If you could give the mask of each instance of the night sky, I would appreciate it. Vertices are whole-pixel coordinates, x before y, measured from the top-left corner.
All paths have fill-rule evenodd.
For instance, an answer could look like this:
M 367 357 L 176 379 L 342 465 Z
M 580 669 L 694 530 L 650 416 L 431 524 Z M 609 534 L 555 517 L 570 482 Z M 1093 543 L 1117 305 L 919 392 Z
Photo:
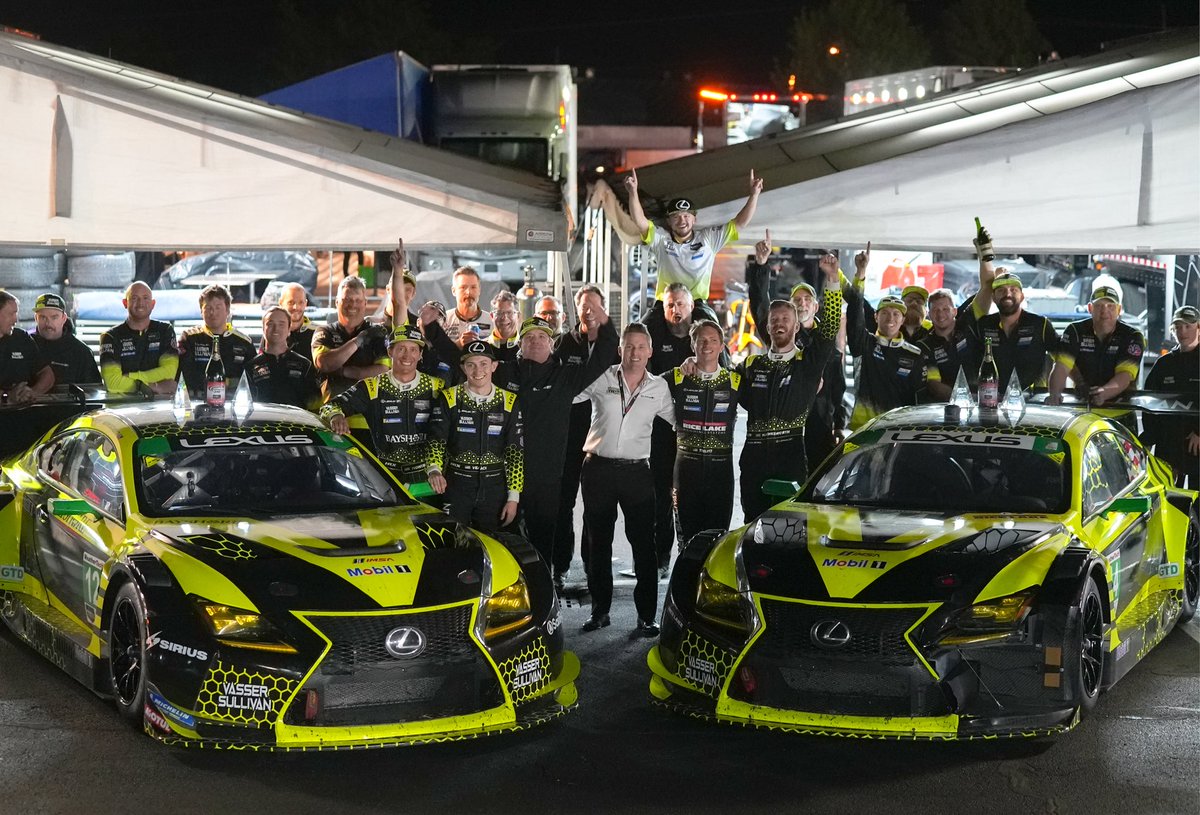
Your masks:
M 680 88 L 680 99 L 690 99 L 701 84 L 768 85 L 777 58 L 783 53 L 791 20 L 807 3 L 764 0 L 694 0 L 669 4 L 639 0 L 571 3 L 512 0 L 343 0 L 339 2 L 291 0 L 313 18 L 312 47 L 288 55 L 279 32 L 279 0 L 105 0 L 0 0 L 0 24 L 32 31 L 46 40 L 253 97 L 282 85 L 280 61 L 300 62 L 319 49 L 323 57 L 344 65 L 393 49 L 420 53 L 421 42 L 405 42 L 403 36 L 372 37 L 368 31 L 356 41 L 333 34 L 350 7 L 366 7 L 387 15 L 414 2 L 428 11 L 428 18 L 439 33 L 462 45 L 447 62 L 481 62 L 476 44 L 502 63 L 566 62 L 579 68 L 583 123 L 612 118 L 623 94 L 631 100 L 653 85 Z M 1196 26 L 1199 15 L 1197 0 L 1031 0 L 1027 4 L 1044 36 L 1063 57 L 1096 52 L 1104 42 L 1155 32 L 1163 27 Z M 945 5 L 944 0 L 912 0 L 905 4 L 913 21 L 932 28 Z M 593 92 L 610 99 L 607 110 L 587 103 L 586 69 L 591 69 Z M 634 112 L 619 118 L 636 119 L 642 114 Z

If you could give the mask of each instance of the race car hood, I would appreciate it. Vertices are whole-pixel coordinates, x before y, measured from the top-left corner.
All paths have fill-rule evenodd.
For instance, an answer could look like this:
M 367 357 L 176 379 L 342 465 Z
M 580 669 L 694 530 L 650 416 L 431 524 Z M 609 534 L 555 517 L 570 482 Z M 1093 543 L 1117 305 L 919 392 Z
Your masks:
M 762 593 L 818 600 L 853 599 L 876 602 L 924 602 L 958 592 L 979 595 L 1018 559 L 1023 561 L 1003 582 L 1039 582 L 1054 555 L 1067 541 L 1063 526 L 1053 519 L 1020 516 L 972 515 L 946 517 L 916 512 L 792 504 L 785 510 L 772 510 L 747 527 L 741 542 L 744 568 L 752 590 Z
M 331 610 L 356 610 L 450 603 L 478 597 L 486 584 L 502 587 L 515 580 L 520 569 L 506 549 L 445 516 L 422 507 L 391 507 L 364 511 L 275 517 L 251 521 L 208 520 L 164 525 L 157 521 L 146 543 L 168 567 L 185 592 L 239 608 Z

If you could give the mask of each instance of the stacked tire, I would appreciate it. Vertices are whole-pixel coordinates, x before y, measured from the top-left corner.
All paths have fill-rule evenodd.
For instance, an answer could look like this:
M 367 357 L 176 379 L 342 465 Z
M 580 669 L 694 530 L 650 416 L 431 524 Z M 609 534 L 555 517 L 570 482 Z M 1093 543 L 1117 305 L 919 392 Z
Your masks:
M 66 256 L 62 252 L 50 254 L 35 254 L 0 257 L 0 287 L 19 299 L 19 321 L 23 323 L 33 321 L 33 307 L 38 296 L 46 292 L 61 293 L 62 289 L 61 283 L 66 267 Z
M 113 253 L 68 252 L 65 260 L 66 282 L 62 293 L 67 302 L 69 313 L 74 313 L 74 298 L 79 292 L 125 290 L 134 279 L 136 270 L 135 252 Z

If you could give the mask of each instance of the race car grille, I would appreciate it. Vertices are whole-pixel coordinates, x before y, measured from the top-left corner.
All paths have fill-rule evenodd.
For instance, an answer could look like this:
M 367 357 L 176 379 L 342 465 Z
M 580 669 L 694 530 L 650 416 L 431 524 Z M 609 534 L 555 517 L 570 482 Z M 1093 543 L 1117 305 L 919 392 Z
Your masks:
M 454 661 L 477 654 L 477 649 L 469 635 L 470 608 L 465 605 L 439 611 L 370 616 L 334 617 L 315 617 L 310 620 L 333 642 L 331 648 L 322 663 L 322 671 L 331 674 L 353 672 L 361 667 L 378 664 L 395 665 L 398 660 L 387 652 L 385 643 L 388 633 L 399 627 L 408 627 L 418 629 L 425 637 L 425 647 L 419 658 L 422 662 Z
M 466 714 L 497 706 L 504 700 L 496 672 L 469 635 L 470 607 L 460 606 L 444 610 L 398 614 L 308 618 L 331 642 L 331 648 L 289 708 L 286 719 L 290 723 L 318 726 L 346 726 L 405 722 Z M 389 635 L 399 629 L 419 630 L 423 647 L 415 654 L 398 656 L 387 649 Z
M 797 603 L 763 600 L 762 605 L 764 614 L 765 630 L 755 647 L 771 658 L 815 658 L 837 662 L 863 662 L 876 665 L 905 666 L 912 664 L 916 655 L 904 637 L 905 632 L 917 622 L 925 609 L 867 609 L 808 605 Z M 841 623 L 849 638 L 841 647 L 822 647 L 814 629 L 821 623 Z M 831 633 L 837 638 L 841 633 L 840 629 Z
M 747 676 L 752 681 L 734 681 L 728 691 L 734 698 L 768 707 L 834 714 L 872 716 L 940 715 L 949 711 L 947 698 L 903 636 L 920 618 L 926 609 L 851 608 L 762 600 L 764 631 L 747 652 L 738 676 Z

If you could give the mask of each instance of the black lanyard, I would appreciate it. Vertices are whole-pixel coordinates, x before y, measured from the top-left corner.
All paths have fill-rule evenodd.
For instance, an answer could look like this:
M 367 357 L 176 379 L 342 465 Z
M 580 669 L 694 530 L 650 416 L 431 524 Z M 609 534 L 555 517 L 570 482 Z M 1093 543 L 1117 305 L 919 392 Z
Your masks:
M 638 397 L 641 388 L 644 384 L 645 380 L 645 375 L 644 373 L 642 382 L 633 392 L 627 402 L 625 394 L 624 379 L 623 372 L 618 371 L 618 379 L 622 408 L 622 417 L 624 418 L 632 408 Z

